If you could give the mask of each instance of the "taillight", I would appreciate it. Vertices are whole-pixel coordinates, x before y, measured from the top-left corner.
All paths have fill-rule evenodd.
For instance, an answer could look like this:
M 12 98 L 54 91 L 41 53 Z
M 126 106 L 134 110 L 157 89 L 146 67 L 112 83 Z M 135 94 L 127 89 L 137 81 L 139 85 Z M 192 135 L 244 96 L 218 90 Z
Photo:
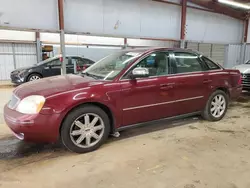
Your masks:
M 242 75 L 240 73 L 240 77 L 238 81 L 238 85 L 242 85 Z

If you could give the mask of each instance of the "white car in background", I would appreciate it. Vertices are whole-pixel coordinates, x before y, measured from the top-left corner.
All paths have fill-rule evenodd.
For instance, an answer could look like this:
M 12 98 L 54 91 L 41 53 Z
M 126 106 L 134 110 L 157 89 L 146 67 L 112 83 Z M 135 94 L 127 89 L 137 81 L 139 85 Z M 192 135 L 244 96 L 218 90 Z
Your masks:
M 250 60 L 246 61 L 246 63 L 239 65 L 235 66 L 234 68 L 240 71 L 242 76 L 242 85 L 244 90 L 250 90 Z

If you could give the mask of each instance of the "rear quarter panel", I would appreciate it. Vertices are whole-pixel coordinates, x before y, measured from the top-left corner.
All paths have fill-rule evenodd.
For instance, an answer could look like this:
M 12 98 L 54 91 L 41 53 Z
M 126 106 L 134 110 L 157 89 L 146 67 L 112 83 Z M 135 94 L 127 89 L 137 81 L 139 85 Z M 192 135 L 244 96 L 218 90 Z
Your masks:
M 216 71 L 212 71 L 208 73 L 212 81 L 210 88 L 211 93 L 218 89 L 226 89 L 229 93 L 230 98 L 236 98 L 240 95 L 242 88 L 239 82 L 239 81 L 241 78 L 240 72 L 236 70 L 224 69 L 222 70 Z

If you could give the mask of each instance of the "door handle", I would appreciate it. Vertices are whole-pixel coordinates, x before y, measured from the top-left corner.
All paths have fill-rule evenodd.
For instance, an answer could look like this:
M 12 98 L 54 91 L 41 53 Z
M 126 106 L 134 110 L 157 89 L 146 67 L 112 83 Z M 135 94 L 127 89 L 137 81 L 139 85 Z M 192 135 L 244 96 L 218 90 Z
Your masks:
M 169 89 L 175 88 L 174 87 L 175 83 L 168 83 L 166 84 L 162 84 L 160 85 L 160 89 L 164 90 Z
M 205 79 L 204 81 L 203 79 L 203 84 L 207 84 L 212 82 L 213 81 L 209 79 Z

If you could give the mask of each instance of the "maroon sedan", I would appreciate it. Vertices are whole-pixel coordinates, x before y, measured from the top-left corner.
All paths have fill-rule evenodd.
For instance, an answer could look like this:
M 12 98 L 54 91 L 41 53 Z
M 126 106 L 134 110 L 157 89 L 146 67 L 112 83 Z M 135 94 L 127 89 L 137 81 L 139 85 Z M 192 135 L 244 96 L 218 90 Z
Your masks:
M 209 121 L 217 121 L 222 119 L 227 110 L 229 100 L 238 97 L 242 91 L 241 80 L 241 73 L 237 70 L 226 70 L 206 57 L 190 50 L 158 48 L 155 49 L 126 50 L 109 55 L 84 71 L 82 75 L 72 75 L 52 77 L 24 84 L 16 88 L 9 103 L 5 106 L 4 115 L 6 122 L 17 138 L 27 141 L 38 142 L 55 142 L 60 138 L 63 143 L 69 150 L 80 153 L 92 151 L 101 146 L 110 135 L 122 130 L 142 123 L 166 118 L 170 119 L 199 114 Z

